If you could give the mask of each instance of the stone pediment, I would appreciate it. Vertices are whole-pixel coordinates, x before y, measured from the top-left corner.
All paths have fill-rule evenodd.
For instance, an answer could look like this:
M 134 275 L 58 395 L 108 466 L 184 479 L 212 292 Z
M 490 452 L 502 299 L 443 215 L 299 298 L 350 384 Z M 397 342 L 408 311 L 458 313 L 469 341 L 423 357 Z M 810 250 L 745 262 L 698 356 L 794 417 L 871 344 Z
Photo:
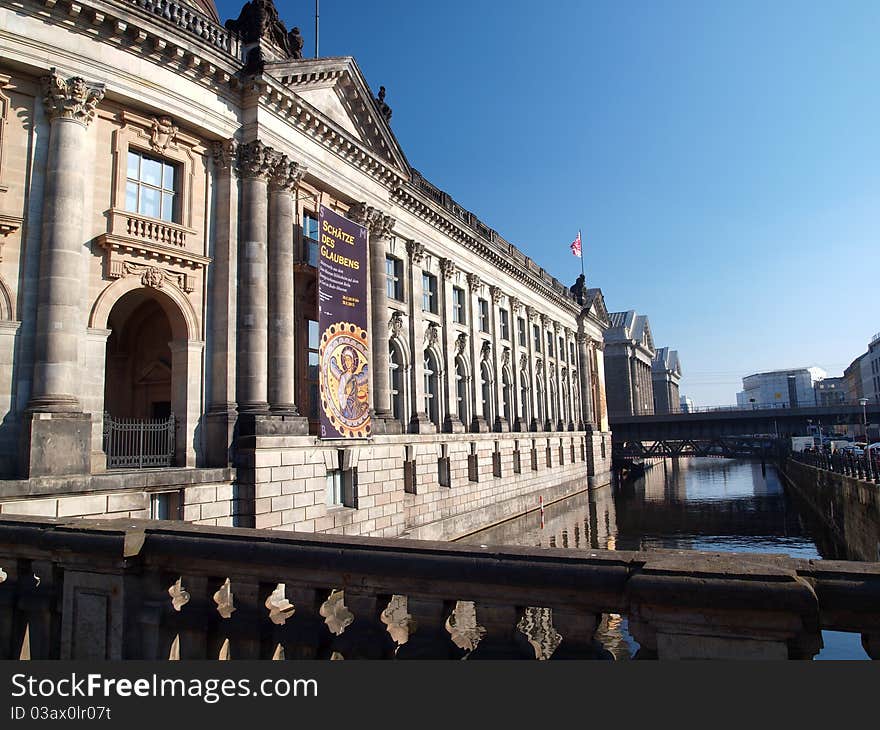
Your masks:
M 586 308 L 590 317 L 607 327 L 611 325 L 610 317 L 604 302 L 604 298 L 601 289 L 595 288 L 593 289 L 588 289 L 586 293 Z
M 360 70 L 352 57 L 340 58 L 292 59 L 264 64 L 263 74 L 271 77 L 291 91 L 303 102 L 314 109 L 323 118 L 331 122 L 405 176 L 410 178 L 410 167 L 402 150 Z

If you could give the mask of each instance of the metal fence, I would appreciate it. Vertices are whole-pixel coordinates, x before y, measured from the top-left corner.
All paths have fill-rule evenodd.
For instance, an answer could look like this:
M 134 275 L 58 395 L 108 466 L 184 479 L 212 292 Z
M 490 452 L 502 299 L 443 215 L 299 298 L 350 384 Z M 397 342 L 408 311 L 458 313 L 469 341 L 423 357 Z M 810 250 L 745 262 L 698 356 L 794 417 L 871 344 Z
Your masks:
M 156 419 L 116 418 L 105 412 L 103 424 L 103 446 L 107 456 L 107 468 L 140 468 L 172 466 L 175 450 L 175 418 L 173 414 L 166 418 Z
M 792 452 L 789 457 L 794 460 L 814 467 L 841 474 L 869 482 L 880 483 L 880 455 L 874 450 L 860 455 L 856 455 L 849 451 L 837 451 L 831 453 L 811 451 Z

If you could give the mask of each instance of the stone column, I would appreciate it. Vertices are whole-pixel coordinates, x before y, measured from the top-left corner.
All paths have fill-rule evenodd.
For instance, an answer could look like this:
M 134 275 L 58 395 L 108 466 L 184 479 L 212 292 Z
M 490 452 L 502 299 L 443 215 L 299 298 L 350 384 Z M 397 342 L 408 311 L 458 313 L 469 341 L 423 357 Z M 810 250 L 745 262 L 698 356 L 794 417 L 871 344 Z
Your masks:
M 37 301 L 33 386 L 22 431 L 22 472 L 24 477 L 86 473 L 90 471 L 90 415 L 82 412 L 80 373 L 80 348 L 87 338 L 81 304 L 83 285 L 81 271 L 83 247 L 84 194 L 90 183 L 88 175 L 92 167 L 85 155 L 89 125 L 95 116 L 95 108 L 105 95 L 103 86 L 88 83 L 80 77 L 65 79 L 53 69 L 42 79 L 45 109 L 50 125 L 44 194 Z
M 550 364 L 549 360 L 550 354 L 547 347 L 547 329 L 551 321 L 549 317 L 545 314 L 540 314 L 540 338 L 544 354 L 544 366 L 543 370 L 544 386 L 544 398 L 545 402 L 544 413 L 544 422 L 541 428 L 545 431 L 552 431 L 554 427 L 553 418 L 556 414 L 551 414 L 551 403 L 553 399 L 550 387 Z
M 526 430 L 527 426 L 523 424 L 523 417 L 520 391 L 521 373 L 518 365 L 520 360 L 518 350 L 518 315 L 522 307 L 518 298 L 512 296 L 508 298 L 509 304 L 509 317 L 511 332 L 510 364 L 511 376 L 512 402 L 510 407 L 512 424 L 511 429 L 515 431 L 521 431 Z
M 236 371 L 236 299 L 238 231 L 238 192 L 235 175 L 238 150 L 234 140 L 228 139 L 214 144 L 212 148 L 214 205 L 214 236 L 213 259 L 208 270 L 210 346 L 207 355 L 207 370 L 211 376 L 206 419 L 206 462 L 208 466 L 225 467 L 230 463 L 230 453 L 237 414 L 235 377 Z
M 386 257 L 387 247 L 395 221 L 392 217 L 362 202 L 354 205 L 348 212 L 348 217 L 366 227 L 369 233 L 369 248 L 370 336 L 372 358 L 371 367 L 373 380 L 371 421 L 373 434 L 401 433 L 402 426 L 393 416 L 391 404 L 389 338 L 389 310 L 387 302 Z
M 442 258 L 439 263 L 441 274 L 441 279 L 438 283 L 438 287 L 442 293 L 442 299 L 441 303 L 444 326 L 442 340 L 444 345 L 445 371 L 445 377 L 442 385 L 446 404 L 445 415 L 443 423 L 443 431 L 449 433 L 462 433 L 464 429 L 458 409 L 455 368 L 456 346 L 456 333 L 453 323 L 452 279 L 457 269 L 455 263 L 450 259 Z
M 239 168 L 242 181 L 241 192 L 240 237 L 238 271 L 238 324 L 236 394 L 239 414 L 263 415 L 269 413 L 268 392 L 268 200 L 267 183 L 278 160 L 278 154 L 258 140 L 242 145 L 239 149 Z
M 195 446 L 195 434 L 201 411 L 201 393 L 200 382 L 201 364 L 204 342 L 189 340 L 177 340 L 169 343 L 172 356 L 172 370 L 174 374 L 171 398 L 173 412 L 177 420 L 175 442 L 175 457 L 177 466 L 192 467 L 197 466 L 197 452 Z
M 489 428 L 483 406 L 481 381 L 482 377 L 481 364 L 482 342 L 479 326 L 479 301 L 482 282 L 479 276 L 471 273 L 467 277 L 470 294 L 470 357 L 472 373 L 471 383 L 473 412 L 471 427 L 472 432 L 488 432 Z
M 306 171 L 305 167 L 282 156 L 275 166 L 269 181 L 269 217 L 270 233 L 268 255 L 268 293 L 269 315 L 268 340 L 268 399 L 271 413 L 282 416 L 298 434 L 308 434 L 308 419 L 300 416 L 295 401 L 295 326 L 294 311 L 295 303 L 294 280 L 294 221 L 293 194 Z
M 425 254 L 425 246 L 411 239 L 406 245 L 409 261 L 410 290 L 411 294 L 409 319 L 410 325 L 410 349 L 412 353 L 411 386 L 414 401 L 408 430 L 413 433 L 435 433 L 436 428 L 429 418 L 425 406 L 424 362 L 426 343 L 423 334 L 424 330 L 422 313 L 423 297 L 422 266 Z M 437 376 L 439 394 L 440 375 L 438 371 Z M 440 413 L 440 403 L 436 405 Z
M 638 415 L 639 411 L 639 391 L 637 366 L 637 362 L 634 352 L 628 356 L 628 378 L 630 386 L 630 392 L 629 396 L 630 404 L 630 411 L 632 415 Z
M 536 379 L 537 372 L 535 359 L 536 355 L 534 348 L 534 333 L 533 329 L 537 315 L 533 307 L 527 305 L 525 308 L 526 316 L 527 342 L 529 375 L 530 389 L 530 404 L 531 416 L 528 430 L 535 431 L 543 430 L 543 424 L 537 421 L 538 412 L 537 377 Z
M 557 403 L 556 425 L 557 431 L 565 431 L 567 426 L 566 420 L 565 393 L 562 387 L 564 376 L 562 372 L 567 355 L 566 354 L 564 344 L 560 352 L 559 339 L 560 327 L 557 321 L 553 321 L 553 330 L 554 348 L 557 354 L 556 381 Z
M 490 307 L 490 326 L 492 342 L 492 367 L 494 374 L 494 386 L 496 409 L 493 428 L 498 432 L 510 432 L 510 423 L 504 417 L 502 404 L 503 400 L 503 393 L 502 360 L 506 350 L 501 344 L 500 321 L 500 310 L 504 302 L 504 295 L 501 289 L 494 285 L 490 289 L 491 300 Z M 507 405 L 512 414 L 512 402 Z M 510 327 L 509 314 L 508 315 L 508 328 Z M 509 349 L 506 354 L 509 360 Z
M 592 360 L 589 349 L 590 345 L 590 337 L 581 331 L 577 336 L 577 341 L 579 360 L 578 371 L 579 375 L 581 418 L 582 427 L 590 431 L 595 424 L 595 420 L 592 399 Z

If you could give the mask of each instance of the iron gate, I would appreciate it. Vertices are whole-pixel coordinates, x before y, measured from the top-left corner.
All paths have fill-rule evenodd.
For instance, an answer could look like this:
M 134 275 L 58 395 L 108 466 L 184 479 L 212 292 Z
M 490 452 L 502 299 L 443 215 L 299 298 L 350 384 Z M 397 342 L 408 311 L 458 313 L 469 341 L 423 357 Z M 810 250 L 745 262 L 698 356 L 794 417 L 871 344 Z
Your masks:
M 175 418 L 173 413 L 167 418 L 153 419 L 116 418 L 105 412 L 103 424 L 103 442 L 108 468 L 140 468 L 172 466 L 175 450 Z

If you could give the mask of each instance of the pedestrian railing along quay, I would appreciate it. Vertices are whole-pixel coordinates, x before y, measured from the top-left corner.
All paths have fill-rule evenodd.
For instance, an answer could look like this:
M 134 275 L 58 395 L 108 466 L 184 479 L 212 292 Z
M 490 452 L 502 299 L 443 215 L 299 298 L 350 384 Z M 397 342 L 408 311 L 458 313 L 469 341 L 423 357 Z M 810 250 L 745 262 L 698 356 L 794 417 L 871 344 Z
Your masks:
M 779 556 L 722 554 L 685 551 L 627 552 L 474 546 L 400 539 L 357 538 L 133 520 L 71 520 L 1 517 L 0 522 L 0 658 L 148 659 L 249 658 L 383 659 L 596 658 L 595 632 L 604 613 L 625 616 L 642 658 L 811 658 L 820 650 L 822 629 L 860 633 L 868 655 L 880 658 L 880 564 L 800 560 Z
M 857 455 L 849 451 L 838 450 L 832 453 L 809 451 L 789 453 L 789 458 L 795 461 L 827 471 L 844 475 L 864 481 L 880 484 L 880 455 L 875 451 Z

